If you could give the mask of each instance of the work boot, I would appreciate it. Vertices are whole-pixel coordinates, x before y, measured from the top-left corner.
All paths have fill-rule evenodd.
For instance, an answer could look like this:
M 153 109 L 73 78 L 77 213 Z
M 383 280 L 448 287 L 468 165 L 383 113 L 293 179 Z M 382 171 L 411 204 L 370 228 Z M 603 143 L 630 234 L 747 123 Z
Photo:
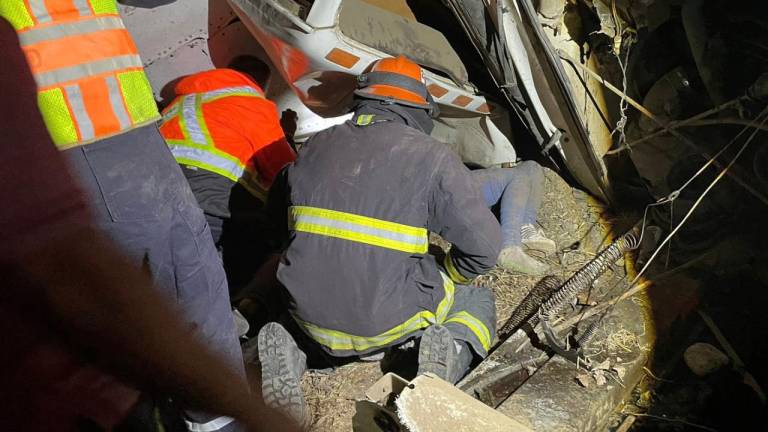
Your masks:
M 548 256 L 553 254 L 557 251 L 557 247 L 554 241 L 545 236 L 543 230 L 531 224 L 526 224 L 521 227 L 521 233 L 522 245 L 529 249 L 542 252 Z
M 445 326 L 435 325 L 427 328 L 422 335 L 419 346 L 418 367 L 417 376 L 427 373 L 431 373 L 448 382 L 454 384 L 460 380 L 469 368 L 472 360 L 472 353 L 466 343 L 459 341 L 455 341 L 451 333 Z
M 274 322 L 269 322 L 258 333 L 258 351 L 262 373 L 262 393 L 265 404 L 284 413 L 292 418 L 304 428 L 308 427 L 311 420 L 300 385 L 300 379 L 306 368 L 306 356 L 298 347 L 292 337 L 282 325 Z
M 498 259 L 498 265 L 505 269 L 515 272 L 536 276 L 546 275 L 550 267 L 546 264 L 541 262 L 526 254 L 520 246 L 513 246 L 502 249 Z

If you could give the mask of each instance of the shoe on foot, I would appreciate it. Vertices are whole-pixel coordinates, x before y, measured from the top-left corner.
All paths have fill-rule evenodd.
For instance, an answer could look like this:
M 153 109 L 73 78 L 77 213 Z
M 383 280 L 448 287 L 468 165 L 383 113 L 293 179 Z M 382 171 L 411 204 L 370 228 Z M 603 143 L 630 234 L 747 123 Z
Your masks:
M 548 265 L 537 260 L 525 253 L 520 246 L 512 246 L 514 247 L 503 248 L 498 258 L 498 265 L 505 269 L 516 272 L 536 276 L 545 275 L 549 269 Z
M 522 244 L 529 249 L 542 252 L 547 255 L 552 255 L 557 251 L 557 247 L 554 241 L 545 236 L 543 230 L 540 229 L 531 224 L 526 224 L 522 226 L 521 231 Z
M 451 333 L 445 326 L 435 325 L 427 328 L 424 332 L 419 343 L 418 368 L 417 376 L 427 373 L 431 373 L 448 382 L 454 384 L 467 372 L 472 360 L 472 355 L 465 343 L 455 341 Z
M 265 404 L 289 416 L 304 428 L 308 427 L 311 420 L 300 385 L 300 379 L 306 368 L 306 356 L 298 347 L 292 337 L 282 325 L 274 322 L 269 322 L 261 329 L 258 335 L 258 351 L 262 372 L 262 393 Z

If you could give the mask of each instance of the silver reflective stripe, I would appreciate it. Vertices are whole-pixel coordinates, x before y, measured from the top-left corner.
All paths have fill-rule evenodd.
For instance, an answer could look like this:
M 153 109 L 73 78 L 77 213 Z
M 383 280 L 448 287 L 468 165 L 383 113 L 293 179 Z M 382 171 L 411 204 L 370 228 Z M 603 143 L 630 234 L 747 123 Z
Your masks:
M 60 84 L 114 71 L 130 68 L 142 68 L 141 58 L 137 55 L 126 55 L 124 56 L 118 56 L 92 62 L 64 68 L 57 69 L 49 72 L 35 74 L 35 78 L 38 86 L 42 88 L 51 87 Z
M 206 423 L 198 423 L 185 420 L 186 425 L 189 432 L 213 432 L 218 431 L 224 428 L 234 422 L 234 419 L 230 417 L 219 417 Z
M 90 140 L 95 138 L 94 128 L 91 120 L 86 110 L 85 105 L 79 85 L 71 85 L 64 88 L 68 101 L 73 113 L 77 125 L 80 132 L 80 140 L 83 141 Z
M 245 170 L 238 162 L 231 160 L 213 153 L 207 149 L 201 149 L 175 144 L 169 142 L 168 144 L 172 154 L 179 162 L 196 162 L 201 164 L 200 168 L 211 170 L 216 170 L 215 172 L 227 177 L 234 181 L 238 181 L 242 176 Z
M 295 215 L 295 222 L 301 222 L 316 225 L 320 225 L 332 228 L 341 229 L 374 236 L 414 245 L 415 246 L 422 246 L 428 240 L 423 236 L 419 236 L 396 232 L 363 225 L 350 222 L 342 221 L 309 215 L 300 215 Z
M 52 19 L 47 10 L 44 0 L 29 0 L 29 6 L 31 12 L 39 23 L 44 23 L 51 22 Z M 5 1 L 10 1 L 8 0 L 2 0 Z
M 239 87 L 231 87 L 207 92 L 203 93 L 202 97 L 204 102 L 208 101 L 215 98 L 226 96 L 237 93 L 242 94 L 248 94 L 257 97 L 263 97 L 263 95 L 253 87 L 245 86 Z
M 124 29 L 125 28 L 120 18 L 114 17 L 101 17 L 80 22 L 66 23 L 40 28 L 34 28 L 18 35 L 22 46 L 26 46 L 45 41 L 59 39 L 64 37 L 80 35 L 106 30 Z
M 131 127 L 132 123 L 128 113 L 126 110 L 121 90 L 117 79 L 113 76 L 108 76 L 106 79 L 106 83 L 108 87 L 109 97 L 112 108 L 120 124 L 121 130 Z
M 182 114 L 184 118 L 184 122 L 190 139 L 196 144 L 207 145 L 208 143 L 197 116 L 197 99 L 196 95 L 188 95 L 184 97 L 182 110 Z
M 82 16 L 88 16 L 92 15 L 92 12 L 87 0 L 73 0 L 73 2 L 78 11 L 81 17 Z

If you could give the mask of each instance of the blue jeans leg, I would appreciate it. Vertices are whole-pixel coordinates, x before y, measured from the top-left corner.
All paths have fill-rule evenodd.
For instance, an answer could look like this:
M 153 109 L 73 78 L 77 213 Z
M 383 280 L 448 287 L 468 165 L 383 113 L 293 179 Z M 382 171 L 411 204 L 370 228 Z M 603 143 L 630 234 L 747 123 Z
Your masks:
M 531 161 L 525 161 L 512 168 L 491 168 L 471 171 L 480 187 L 487 206 L 492 207 L 499 204 L 499 214 L 502 231 L 502 248 L 521 245 L 521 234 L 520 230 L 523 224 L 532 224 L 536 222 L 537 211 L 542 199 L 543 181 L 543 171 L 539 165 Z

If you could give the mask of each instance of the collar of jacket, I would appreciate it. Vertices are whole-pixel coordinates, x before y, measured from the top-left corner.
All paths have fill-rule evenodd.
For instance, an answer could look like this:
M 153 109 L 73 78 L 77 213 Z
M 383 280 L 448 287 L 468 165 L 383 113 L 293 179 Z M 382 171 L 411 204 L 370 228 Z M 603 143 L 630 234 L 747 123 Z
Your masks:
M 432 131 L 434 124 L 426 110 L 417 108 L 403 106 L 395 104 L 390 104 L 375 100 L 359 99 L 355 105 L 353 119 L 361 115 L 374 115 L 377 120 L 394 121 L 416 129 L 428 134 Z

